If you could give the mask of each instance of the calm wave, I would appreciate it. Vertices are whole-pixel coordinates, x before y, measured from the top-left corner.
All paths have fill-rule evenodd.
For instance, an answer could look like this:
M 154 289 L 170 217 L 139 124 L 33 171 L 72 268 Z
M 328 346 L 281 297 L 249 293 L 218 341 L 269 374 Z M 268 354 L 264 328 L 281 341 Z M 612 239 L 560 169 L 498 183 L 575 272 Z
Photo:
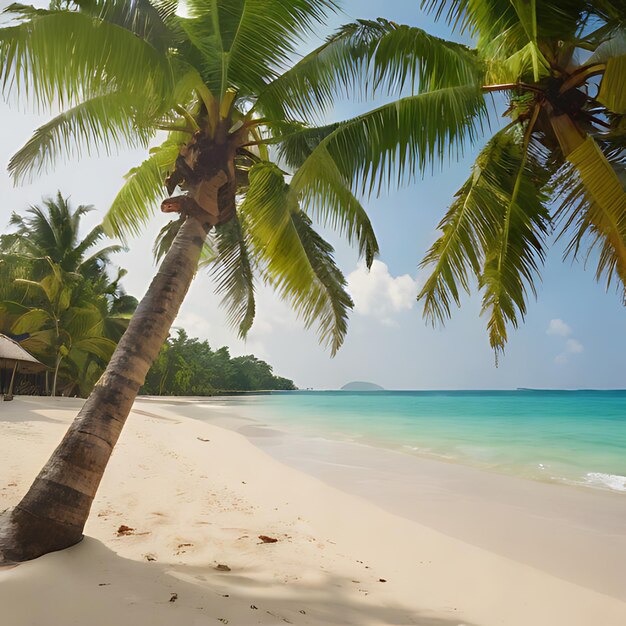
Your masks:
M 262 419 L 285 430 L 303 434 L 355 441 L 482 467 L 494 471 L 513 474 L 534 479 L 564 482 L 626 492 L 626 391 L 478 391 L 282 392 L 250 397 L 230 398 L 228 402 L 237 406 L 240 414 Z

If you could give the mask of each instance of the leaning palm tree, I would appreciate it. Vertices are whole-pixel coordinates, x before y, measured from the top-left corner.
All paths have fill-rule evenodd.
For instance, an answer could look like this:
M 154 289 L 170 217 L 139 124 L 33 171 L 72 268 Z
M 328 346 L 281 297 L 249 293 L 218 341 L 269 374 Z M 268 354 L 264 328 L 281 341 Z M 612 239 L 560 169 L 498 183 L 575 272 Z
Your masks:
M 39 129 L 10 162 L 9 169 L 17 180 L 36 173 L 72 148 L 77 153 L 124 144 L 152 146 L 149 157 L 129 173 L 105 220 L 105 228 L 120 236 L 139 232 L 157 207 L 180 217 L 165 228 L 159 249 L 168 251 L 105 371 L 69 431 L 18 506 L 10 513 L 0 544 L 5 559 L 23 560 L 79 542 L 98 485 L 137 393 L 170 328 L 201 259 L 210 264 L 230 319 L 244 336 L 253 322 L 255 275 L 273 287 L 292 304 L 307 326 L 317 325 L 320 339 L 334 353 L 343 341 L 352 304 L 330 246 L 313 229 L 313 218 L 333 227 L 357 245 L 369 266 L 378 250 L 371 224 L 359 199 L 381 188 L 390 178 L 437 161 L 442 151 L 458 151 L 466 135 L 476 135 L 484 105 L 480 90 L 473 87 L 474 58 L 467 48 L 385 22 L 365 23 L 344 29 L 293 65 L 297 45 L 335 9 L 334 0 L 186 0 L 186 16 L 178 15 L 176 0 L 74 0 L 61 9 L 42 10 L 15 4 L 12 9 L 13 22 L 0 30 L 0 82 L 11 97 L 25 95 L 42 107 L 52 102 L 66 110 Z M 363 96 L 371 96 L 371 87 L 390 92 L 408 80 L 424 90 L 355 118 L 320 127 L 316 124 L 336 93 L 361 86 Z M 387 53 L 376 56 L 376 42 L 392 36 Z M 436 131 L 420 121 L 441 118 Z M 418 48 L 407 62 L 404 51 Z

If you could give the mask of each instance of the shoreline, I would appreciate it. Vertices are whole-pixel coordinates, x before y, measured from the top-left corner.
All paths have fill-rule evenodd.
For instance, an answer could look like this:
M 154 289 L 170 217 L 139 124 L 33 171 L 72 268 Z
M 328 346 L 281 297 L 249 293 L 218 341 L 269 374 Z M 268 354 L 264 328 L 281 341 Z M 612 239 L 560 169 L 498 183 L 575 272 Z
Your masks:
M 600 592 L 459 539 L 442 529 L 398 515 L 351 488 L 343 491 L 330 484 L 329 475 L 339 476 L 336 464 L 318 463 L 328 475 L 323 479 L 276 459 L 287 451 L 304 463 L 303 443 L 232 415 L 228 410 L 214 410 L 208 422 L 190 418 L 189 408 L 176 399 L 150 403 L 138 400 L 112 458 L 86 528 L 87 539 L 75 547 L 0 572 L 0 601 L 11 626 L 46 623 L 52 626 L 134 624 L 140 626 L 217 623 L 244 624 L 414 624 L 424 626 L 589 626 L 620 626 L 626 622 L 626 603 L 610 595 L 606 585 Z M 57 443 L 82 401 L 20 398 L 0 412 L 0 470 L 5 480 L 0 487 L 0 509 L 14 505 Z M 369 464 L 357 474 L 362 488 L 374 493 L 377 483 L 392 501 L 388 480 Z M 446 490 L 428 475 L 423 478 L 430 490 L 421 502 L 443 503 L 458 514 L 460 501 L 447 501 Z M 493 510 L 481 511 L 485 531 L 501 522 L 493 515 L 502 507 L 482 480 L 478 482 L 486 502 L 491 498 Z M 620 536 L 604 528 L 604 541 L 615 548 Z M 134 529 L 130 536 L 118 536 L 117 530 L 122 523 Z M 265 545 L 256 538 L 262 534 L 277 538 L 278 543 Z M 598 566 L 596 553 L 588 554 L 590 570 Z M 235 431 L 224 428 L 228 420 L 237 422 Z M 229 572 L 215 569 L 219 564 L 229 565 Z M 440 480 L 459 481 L 444 474 Z M 477 492 L 470 499 L 480 503 Z
M 285 431 L 254 416 L 235 414 L 232 407 L 189 398 L 176 400 L 176 410 L 192 418 L 237 432 L 281 463 L 319 479 L 328 485 L 364 499 L 391 513 L 426 526 L 449 536 L 542 570 L 574 583 L 588 587 L 626 601 L 626 589 L 622 582 L 626 575 L 626 496 L 620 492 L 557 481 L 543 481 L 488 470 L 459 462 L 403 452 L 366 443 L 310 436 Z M 168 402 L 157 402 L 161 411 L 167 410 Z
M 408 440 L 392 430 L 397 424 L 392 424 L 389 433 L 368 431 L 357 426 L 341 427 L 342 413 L 336 415 L 336 427 L 327 421 L 314 421 L 315 431 L 310 424 L 310 418 L 317 419 L 310 411 L 310 404 L 274 402 L 266 398 L 271 395 L 281 397 L 281 392 L 259 394 L 259 402 L 254 401 L 254 391 L 248 394 L 226 395 L 219 397 L 178 397 L 164 400 L 154 396 L 143 396 L 141 401 L 173 403 L 182 406 L 196 405 L 219 409 L 226 408 L 242 417 L 270 424 L 275 428 L 297 435 L 352 443 L 406 454 L 418 458 L 459 465 L 491 473 L 544 483 L 622 494 L 626 493 L 626 475 L 621 458 L 613 456 L 611 465 L 599 463 L 597 457 L 589 458 L 589 450 L 582 451 L 581 462 L 575 463 L 576 454 L 572 453 L 569 458 L 558 459 L 567 449 L 546 449 L 541 456 L 519 457 L 515 449 L 506 451 L 477 440 L 468 440 L 464 445 L 462 437 L 446 443 L 444 439 L 430 438 L 427 431 L 422 439 L 417 432 L 407 432 Z M 364 392 L 333 391 L 330 397 L 354 395 L 362 399 Z M 417 393 L 436 396 L 449 394 L 437 391 L 419 392 L 409 391 L 410 397 Z M 386 392 L 365 392 L 365 395 L 398 395 L 404 392 L 390 391 Z M 329 392 L 304 391 L 304 395 L 328 396 Z M 293 419 L 285 419 L 287 409 L 297 412 Z M 297 413 L 301 409 L 310 413 L 303 413 L 303 420 L 300 424 Z M 499 391 L 494 393 L 514 394 L 518 391 Z M 538 433 L 537 445 L 541 446 L 542 433 Z M 617 434 L 626 443 L 626 432 Z M 563 390 L 549 390 L 561 396 Z M 577 442 L 573 439 L 568 445 L 576 446 Z M 613 390 L 624 396 L 624 390 Z M 577 390 L 586 395 L 590 390 Z M 286 391 L 285 396 L 298 395 Z M 547 437 L 555 437 L 554 431 Z M 529 445 L 528 439 L 522 445 Z M 318 410 L 325 411 L 323 405 Z M 556 453 L 557 458 L 549 458 Z M 473 448 L 479 452 L 470 452 Z

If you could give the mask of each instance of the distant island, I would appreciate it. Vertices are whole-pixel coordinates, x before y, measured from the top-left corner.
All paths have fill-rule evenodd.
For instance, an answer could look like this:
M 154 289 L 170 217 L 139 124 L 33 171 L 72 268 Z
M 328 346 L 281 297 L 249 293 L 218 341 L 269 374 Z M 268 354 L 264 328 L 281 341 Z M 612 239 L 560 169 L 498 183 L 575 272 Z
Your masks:
M 385 389 L 383 387 L 374 383 L 361 381 L 355 381 L 345 384 L 340 390 L 351 391 L 382 391 Z

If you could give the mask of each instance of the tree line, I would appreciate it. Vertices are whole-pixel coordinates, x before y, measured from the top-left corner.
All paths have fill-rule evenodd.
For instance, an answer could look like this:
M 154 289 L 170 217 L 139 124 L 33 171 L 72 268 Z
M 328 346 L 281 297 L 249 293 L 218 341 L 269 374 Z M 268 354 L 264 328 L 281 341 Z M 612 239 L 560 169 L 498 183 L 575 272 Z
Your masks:
M 267 363 L 251 355 L 231 357 L 227 346 L 212 351 L 208 342 L 189 337 L 184 330 L 179 329 L 176 335 L 166 341 L 148 374 L 141 393 L 149 395 L 184 395 L 188 396 L 211 395 L 219 391 L 276 390 L 292 390 L 296 389 L 292 380 L 274 375 L 272 367 Z
M 126 293 L 121 282 L 127 270 L 113 267 L 110 256 L 123 249 L 118 245 L 98 246 L 105 235 L 101 225 L 97 225 L 81 238 L 81 223 L 94 207 L 82 205 L 72 209 L 68 199 L 59 192 L 54 198 L 45 199 L 41 206 L 31 206 L 23 214 L 13 213 L 9 225 L 13 232 L 0 236 L 0 332 L 16 341 L 47 367 L 43 376 L 18 377 L 17 393 L 62 395 L 87 397 L 102 374 L 137 305 L 137 299 Z M 188 337 L 184 330 L 178 330 L 177 336 L 167 340 L 146 379 L 142 393 L 160 395 L 208 395 L 227 390 L 295 389 L 293 381 L 273 375 L 271 366 L 251 355 L 231 358 L 227 347 L 212 351 L 208 343 Z
M 22 215 L 14 212 L 9 222 L 13 232 L 0 236 L 0 332 L 15 340 L 47 367 L 43 380 L 31 381 L 24 380 L 16 392 L 87 396 L 104 370 L 137 305 L 137 299 L 126 294 L 120 282 L 126 272 L 123 268 L 113 272 L 109 256 L 122 249 L 119 245 L 97 246 L 105 235 L 101 225 L 92 228 L 82 239 L 79 232 L 81 221 L 94 207 L 81 205 L 74 210 L 60 192 L 54 198 L 46 199 L 41 206 L 32 206 Z

